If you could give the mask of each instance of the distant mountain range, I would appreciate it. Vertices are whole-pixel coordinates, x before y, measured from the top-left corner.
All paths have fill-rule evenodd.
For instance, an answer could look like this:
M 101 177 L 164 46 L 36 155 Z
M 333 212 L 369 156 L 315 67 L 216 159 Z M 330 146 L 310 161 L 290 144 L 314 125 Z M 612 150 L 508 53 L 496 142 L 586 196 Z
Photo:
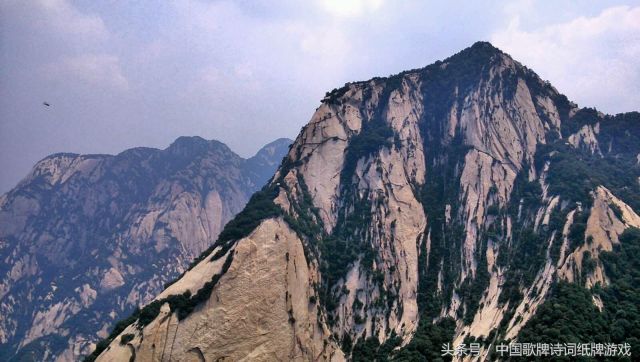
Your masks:
M 279 139 L 265 146 L 253 157 L 244 160 L 222 143 L 195 137 L 180 137 L 166 149 L 134 148 L 115 155 L 54 154 L 37 163 L 31 172 L 12 190 L 0 198 L 0 360 L 45 360 L 74 361 L 91 352 L 96 341 L 106 337 L 116 321 L 132 313 L 136 307 L 145 305 L 162 290 L 164 285 L 184 272 L 193 259 L 215 241 L 222 228 L 272 176 L 292 141 L 288 139 Z

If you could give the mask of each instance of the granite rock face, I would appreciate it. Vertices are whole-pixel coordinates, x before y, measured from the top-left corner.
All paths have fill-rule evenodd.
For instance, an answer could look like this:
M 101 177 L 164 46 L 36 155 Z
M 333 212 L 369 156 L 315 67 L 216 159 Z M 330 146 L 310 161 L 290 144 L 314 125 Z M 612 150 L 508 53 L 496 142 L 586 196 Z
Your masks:
M 291 141 L 280 139 L 266 146 L 253 158 L 243 159 L 222 143 L 195 137 L 181 137 L 165 150 L 137 148 L 113 155 L 54 154 L 37 163 L 29 175 L 0 199 L 0 334 L 1 359 L 24 357 L 39 360 L 73 361 L 91 352 L 98 340 L 107 336 L 115 321 L 131 313 L 134 308 L 145 305 L 163 290 L 164 284 L 179 276 L 195 258 L 215 240 L 226 222 L 242 209 L 251 195 L 266 183 L 285 154 Z
M 480 42 L 441 62 L 393 76 L 352 83 L 328 93 L 295 141 L 268 186 L 254 195 L 246 207 L 224 229 L 217 241 L 199 257 L 193 267 L 140 312 L 133 315 L 103 343 L 91 358 L 103 361 L 135 359 L 146 361 L 194 360 L 265 360 L 336 361 L 372 357 L 372 353 L 392 354 L 403 360 L 423 360 L 441 351 L 428 351 L 429 329 L 451 320 L 448 341 L 457 344 L 470 339 L 488 342 L 515 338 L 548 297 L 555 281 L 568 281 L 589 288 L 609 282 L 598 255 L 611 249 L 625 230 L 639 226 L 640 190 L 637 156 L 640 152 L 640 113 L 610 116 L 574 104 L 536 74 L 490 44 Z M 590 268 L 582 269 L 584 252 L 589 250 Z M 477 360 L 491 359 L 484 344 Z

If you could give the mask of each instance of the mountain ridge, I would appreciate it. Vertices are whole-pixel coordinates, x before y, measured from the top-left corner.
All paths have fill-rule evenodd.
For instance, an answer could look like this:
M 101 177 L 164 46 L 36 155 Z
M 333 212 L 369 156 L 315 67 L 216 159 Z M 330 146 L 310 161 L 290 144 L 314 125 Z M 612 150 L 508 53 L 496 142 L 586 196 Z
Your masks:
M 249 159 L 243 159 L 218 140 L 207 141 L 199 137 L 181 137 L 163 150 L 148 148 L 134 148 L 112 155 L 87 155 L 60 153 L 44 157 L 14 189 L 0 197 L 0 257 L 4 261 L 0 271 L 0 308 L 4 317 L 0 325 L 2 358 L 77 360 L 121 315 L 144 303 L 161 290 L 163 285 L 181 272 L 218 234 L 223 224 L 242 208 L 252 193 L 269 179 L 263 175 L 274 172 L 275 164 L 286 151 L 290 140 L 280 139 L 268 144 Z M 29 305 L 19 306 L 19 300 L 30 300 Z
M 121 324 L 89 359 L 106 360 L 149 357 L 161 353 L 160 359 L 196 360 L 237 359 L 339 360 L 377 357 L 401 360 L 428 360 L 442 357 L 438 348 L 445 343 L 480 342 L 479 360 L 496 358 L 490 346 L 499 341 L 514 340 L 554 291 L 558 282 L 566 281 L 591 291 L 596 308 L 599 288 L 607 288 L 606 258 L 610 250 L 627 247 L 619 242 L 628 229 L 640 227 L 636 206 L 640 187 L 640 118 L 636 112 L 611 117 L 575 105 L 537 75 L 488 43 L 478 43 L 454 56 L 417 71 L 347 85 L 328 93 L 308 124 L 304 126 L 273 178 L 228 225 L 215 243 L 200 256 L 189 270 L 155 301 Z

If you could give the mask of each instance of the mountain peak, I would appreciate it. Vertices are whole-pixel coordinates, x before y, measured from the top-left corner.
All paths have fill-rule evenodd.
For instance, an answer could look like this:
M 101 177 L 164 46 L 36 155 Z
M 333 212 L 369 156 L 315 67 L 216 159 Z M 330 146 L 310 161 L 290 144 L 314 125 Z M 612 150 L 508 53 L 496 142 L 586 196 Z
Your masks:
M 487 41 L 477 41 L 474 44 L 443 60 L 439 60 L 433 63 L 423 67 L 404 71 L 385 77 L 375 77 L 369 80 L 349 83 L 346 83 L 343 87 L 334 89 L 326 94 L 323 103 L 331 103 L 347 92 L 351 86 L 362 86 L 372 82 L 384 82 L 398 80 L 407 75 L 429 76 L 449 68 L 453 69 L 453 72 L 447 72 L 447 74 L 440 74 L 439 77 L 445 76 L 451 78 L 457 78 L 461 76 L 480 75 L 482 71 L 495 66 L 506 66 L 511 68 L 518 67 L 524 68 L 509 55 Z
M 233 152 L 224 143 L 214 140 L 207 140 L 198 136 L 181 136 L 176 139 L 166 150 L 172 154 L 187 156 L 192 156 L 198 154 L 202 154 L 212 150 L 216 150 L 226 152 Z
M 288 148 L 293 142 L 293 140 L 286 138 L 279 138 L 269 143 L 264 146 L 258 151 L 254 157 L 260 157 L 263 155 L 273 156 L 276 151 L 282 149 Z
M 495 58 L 499 56 L 506 57 L 513 60 L 511 56 L 495 46 L 489 42 L 485 41 L 479 41 L 451 56 L 446 59 L 445 61 L 460 57 L 466 57 L 475 59 L 488 61 Z
M 184 276 L 127 322 L 137 322 L 111 334 L 109 348 L 95 351 L 99 361 L 154 358 L 156 341 L 167 341 L 168 359 L 183 360 L 196 356 L 201 360 L 290 359 L 334 361 L 370 359 L 372 354 L 391 350 L 397 360 L 428 360 L 440 355 L 433 334 L 457 346 L 470 337 L 478 341 L 513 340 L 532 318 L 553 293 L 555 281 L 588 282 L 590 286 L 607 281 L 598 257 L 600 250 L 610 250 L 628 221 L 640 227 L 640 217 L 626 204 L 612 197 L 617 193 L 640 205 L 640 200 L 629 195 L 640 194 L 638 159 L 640 141 L 589 114 L 583 115 L 537 75 L 488 42 L 478 42 L 450 57 L 425 67 L 367 81 L 350 83 L 329 93 L 301 132 L 270 182 L 252 197 L 245 209 L 223 229 L 219 237 Z M 488 358 L 490 345 L 482 345 L 481 359 Z M 597 187 L 602 183 L 611 188 L 611 195 Z M 598 145 L 615 145 L 626 142 L 619 150 Z M 626 161 L 618 171 L 609 164 Z M 428 340 L 437 350 L 423 349 Z M 260 162 L 263 151 L 249 161 Z M 278 336 L 261 333 L 278 330 Z
M 490 51 L 501 54 L 504 54 L 500 49 L 494 46 L 494 45 L 487 41 L 477 41 L 467 49 L 476 51 L 480 50 L 485 51 Z
M 252 170 L 249 174 L 252 174 L 257 184 L 261 183 L 262 181 L 271 177 L 273 168 L 277 166 L 281 161 L 281 155 L 286 155 L 293 140 L 286 138 L 280 138 L 264 146 L 252 157 L 247 160 L 245 167 Z
M 112 323 L 114 317 L 122 317 L 160 292 L 163 284 L 175 278 L 217 237 L 223 225 L 245 206 L 251 195 L 267 181 L 288 149 L 276 146 L 289 140 L 278 140 L 265 147 L 276 149 L 259 162 L 249 163 L 218 141 L 209 141 L 199 137 L 180 137 L 164 150 L 145 147 L 131 148 L 115 155 L 90 155 L 70 153 L 53 154 L 38 162 L 30 173 L 12 190 L 0 197 L 0 299 L 0 360 L 45 360 L 80 361 L 82 355 L 90 352 L 101 333 L 102 326 Z M 55 313 L 55 319 L 37 316 L 50 315 Z

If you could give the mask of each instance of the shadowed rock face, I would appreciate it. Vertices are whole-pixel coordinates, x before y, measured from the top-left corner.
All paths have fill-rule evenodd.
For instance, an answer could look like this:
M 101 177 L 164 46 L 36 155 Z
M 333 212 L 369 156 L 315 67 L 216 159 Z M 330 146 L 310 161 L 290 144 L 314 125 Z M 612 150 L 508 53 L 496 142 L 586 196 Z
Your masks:
M 217 241 L 198 258 L 194 267 L 123 324 L 90 356 L 101 361 L 126 360 L 133 355 L 142 360 L 316 360 L 374 359 L 376 353 L 393 354 L 401 360 L 432 360 L 441 356 L 440 346 L 446 342 L 462 343 L 468 337 L 489 343 L 516 337 L 550 294 L 555 281 L 564 280 L 587 287 L 608 282 L 599 254 L 615 247 L 625 229 L 639 226 L 640 113 L 610 116 L 577 107 L 537 75 L 488 43 L 477 43 L 453 56 L 424 68 L 350 84 L 328 93 L 308 124 L 302 130 L 268 186 L 254 195 L 243 211 L 225 226 Z M 589 268 L 583 268 L 585 251 L 590 251 Z M 482 345 L 480 359 L 490 359 L 488 350 Z
M 182 273 L 191 261 L 216 239 L 224 224 L 243 208 L 251 195 L 266 183 L 285 154 L 291 141 L 280 139 L 266 146 L 250 159 L 243 159 L 222 143 L 195 137 L 181 137 L 165 150 L 145 148 L 130 149 L 115 156 L 99 155 L 54 154 L 37 163 L 30 174 L 12 190 L 0 198 L 0 344 L 0 359 L 5 360 L 16 353 L 38 360 L 75 360 L 91 351 L 96 341 L 105 337 L 115 321 L 131 313 L 134 308 L 147 303 L 162 290 L 164 285 Z

